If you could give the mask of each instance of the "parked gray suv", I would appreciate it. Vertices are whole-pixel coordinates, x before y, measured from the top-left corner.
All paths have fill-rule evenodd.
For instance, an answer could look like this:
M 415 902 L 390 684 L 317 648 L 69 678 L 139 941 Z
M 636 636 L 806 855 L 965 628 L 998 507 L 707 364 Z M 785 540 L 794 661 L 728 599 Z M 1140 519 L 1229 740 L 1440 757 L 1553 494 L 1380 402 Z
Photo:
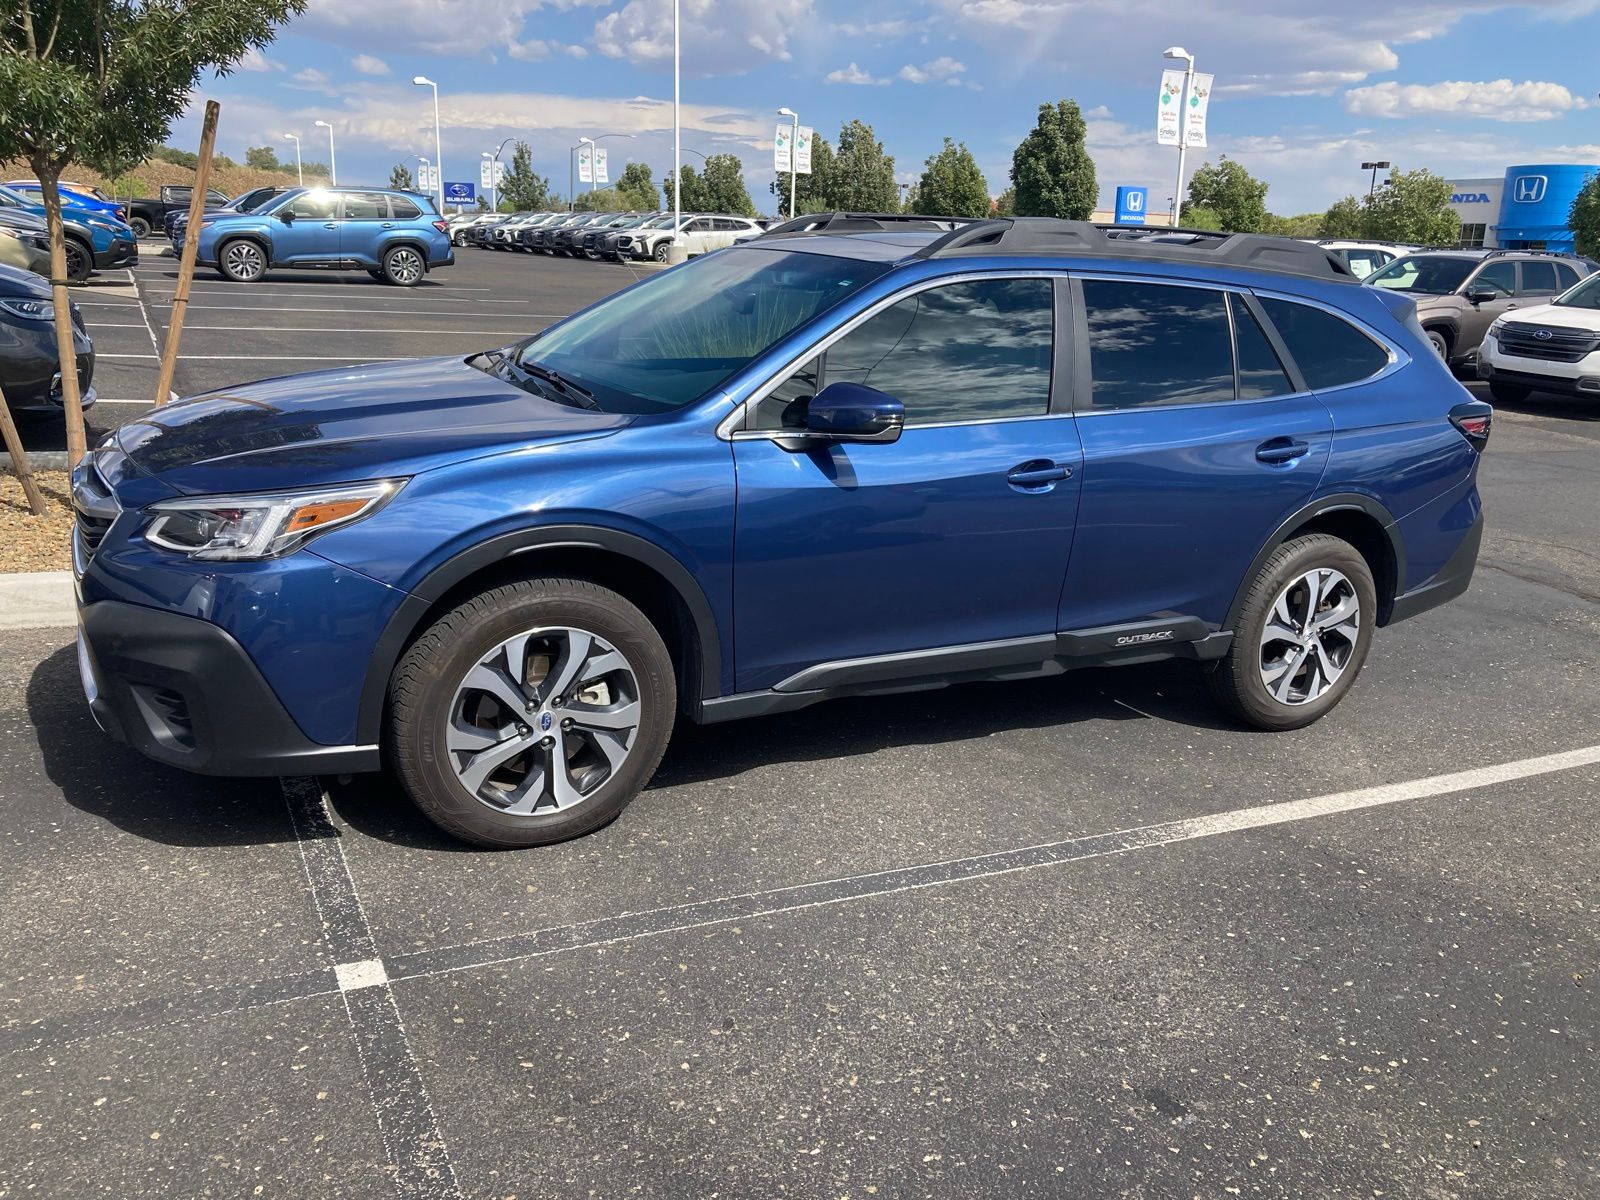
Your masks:
M 1496 250 L 1443 250 L 1414 253 L 1398 259 L 1367 277 L 1365 284 L 1403 293 L 1415 300 L 1418 319 L 1432 346 L 1448 364 L 1471 363 L 1490 324 L 1499 317 L 1518 308 L 1547 303 L 1596 269 L 1596 264 L 1585 258 L 1540 251 Z

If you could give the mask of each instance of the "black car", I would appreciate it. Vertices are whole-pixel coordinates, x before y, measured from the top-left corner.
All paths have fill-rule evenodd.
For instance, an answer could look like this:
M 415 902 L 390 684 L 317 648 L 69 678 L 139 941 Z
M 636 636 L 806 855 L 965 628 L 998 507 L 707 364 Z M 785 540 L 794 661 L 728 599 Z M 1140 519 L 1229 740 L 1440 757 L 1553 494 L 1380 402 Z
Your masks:
M 206 215 L 225 212 L 250 212 L 277 196 L 289 190 L 285 187 L 265 186 L 248 191 L 229 200 L 219 208 L 208 207 Z M 188 222 L 188 208 L 179 208 L 166 214 L 164 231 L 176 251 L 181 252 Z
M 60 412 L 62 404 L 51 286 L 43 278 L 23 270 L 0 265 L 0 389 L 4 390 L 7 404 L 13 412 Z M 95 398 L 91 385 L 94 366 L 94 352 L 77 305 L 70 306 L 83 407 L 92 406 Z

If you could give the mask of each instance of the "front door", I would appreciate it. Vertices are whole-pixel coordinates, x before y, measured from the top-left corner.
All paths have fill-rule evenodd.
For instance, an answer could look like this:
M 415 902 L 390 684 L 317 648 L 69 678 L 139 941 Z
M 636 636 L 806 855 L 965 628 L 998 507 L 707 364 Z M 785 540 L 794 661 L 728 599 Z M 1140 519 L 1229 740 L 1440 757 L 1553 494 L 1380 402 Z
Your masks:
M 1049 278 L 1017 276 L 936 285 L 900 299 L 835 341 L 758 403 L 734 446 L 738 492 L 735 544 L 736 684 L 741 692 L 772 687 L 819 663 L 1051 635 L 1076 517 L 1080 447 L 1065 393 L 1071 380 L 1053 378 L 1054 284 Z M 802 420 L 803 405 L 819 388 L 845 379 L 894 395 L 905 405 L 906 429 L 893 444 L 838 444 L 807 450 L 784 449 L 775 438 Z M 974 662 L 984 662 L 989 647 L 973 651 Z
M 1468 296 L 1474 291 L 1485 289 L 1495 293 L 1491 298 L 1463 305 L 1459 319 L 1460 331 L 1455 343 L 1458 354 L 1477 349 L 1490 324 L 1499 317 L 1525 303 L 1517 298 L 1518 284 L 1517 265 L 1515 261 L 1499 259 L 1487 262 L 1468 280 L 1461 293 Z
M 384 192 L 343 192 L 339 236 L 340 256 L 342 260 L 359 262 L 363 265 L 372 266 L 379 262 L 380 248 L 384 231 L 395 227 L 390 213 L 389 198 Z
M 338 260 L 340 253 L 340 193 L 314 189 L 292 197 L 274 216 L 282 217 L 286 209 L 294 214 L 292 222 L 277 224 L 272 232 L 274 263 L 306 263 Z
M 1257 552 L 1282 519 L 1311 496 L 1330 456 L 1332 416 L 1317 396 L 1292 382 L 1246 297 L 1217 289 L 1117 278 L 1083 278 L 1079 283 L 1080 338 L 1087 344 L 1089 388 L 1079 397 L 1078 423 L 1084 446 L 1081 511 L 1058 622 L 1067 631 L 1190 616 L 1218 626 Z

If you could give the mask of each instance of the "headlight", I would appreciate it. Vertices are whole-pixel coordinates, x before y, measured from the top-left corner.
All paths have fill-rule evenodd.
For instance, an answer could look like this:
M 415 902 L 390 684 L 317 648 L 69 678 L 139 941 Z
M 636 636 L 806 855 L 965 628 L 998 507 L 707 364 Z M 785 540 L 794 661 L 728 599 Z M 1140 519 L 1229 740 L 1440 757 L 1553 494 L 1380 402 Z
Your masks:
M 368 483 L 290 492 L 213 496 L 159 502 L 145 511 L 152 518 L 143 533 L 147 542 L 198 559 L 218 561 L 258 560 L 284 555 L 322 534 L 372 515 L 391 499 L 405 480 L 385 480 Z
M 47 322 L 54 320 L 53 302 L 44 300 L 12 298 L 0 299 L 0 309 L 12 315 L 27 320 Z

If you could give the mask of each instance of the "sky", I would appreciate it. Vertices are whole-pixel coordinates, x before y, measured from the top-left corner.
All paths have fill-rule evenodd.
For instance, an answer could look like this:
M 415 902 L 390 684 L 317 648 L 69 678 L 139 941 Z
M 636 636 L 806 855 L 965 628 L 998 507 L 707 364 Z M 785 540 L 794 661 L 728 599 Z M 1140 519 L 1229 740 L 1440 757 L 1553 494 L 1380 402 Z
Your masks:
M 1013 149 L 1033 125 L 1040 104 L 1071 97 L 1085 112 L 1104 203 L 1119 185 L 1148 185 L 1151 210 L 1163 209 L 1173 190 L 1177 151 L 1154 143 L 1157 94 L 1165 47 L 1181 44 L 1214 79 L 1208 148 L 1189 150 L 1189 169 L 1225 154 L 1269 182 L 1268 208 L 1281 214 L 1316 211 L 1368 184 L 1359 162 L 1380 158 L 1457 178 L 1500 175 L 1513 163 L 1600 163 L 1599 0 L 1547 0 L 1533 7 L 1486 0 L 1320 0 L 1193 0 L 1183 5 L 1131 4 L 1116 0 L 681 0 L 682 143 L 690 152 L 739 154 L 758 209 L 772 213 L 772 136 L 782 105 L 834 142 L 841 123 L 856 117 L 874 126 L 902 181 L 913 182 L 945 136 L 968 145 L 996 195 L 1005 187 Z M 477 181 L 479 154 L 511 136 L 530 142 L 536 169 L 566 193 L 571 147 L 582 136 L 606 136 L 613 179 L 629 159 L 669 174 L 672 160 L 672 0 L 311 0 L 307 12 L 228 76 L 203 82 L 170 141 L 193 149 L 204 99 L 222 102 L 218 149 L 240 160 L 247 145 L 271 144 L 293 161 L 284 132 L 300 133 L 307 159 L 327 160 L 325 120 L 333 125 L 341 183 L 386 183 L 393 164 L 435 154 L 431 91 L 410 82 L 419 73 L 439 83 L 445 179 Z

